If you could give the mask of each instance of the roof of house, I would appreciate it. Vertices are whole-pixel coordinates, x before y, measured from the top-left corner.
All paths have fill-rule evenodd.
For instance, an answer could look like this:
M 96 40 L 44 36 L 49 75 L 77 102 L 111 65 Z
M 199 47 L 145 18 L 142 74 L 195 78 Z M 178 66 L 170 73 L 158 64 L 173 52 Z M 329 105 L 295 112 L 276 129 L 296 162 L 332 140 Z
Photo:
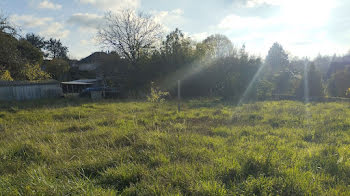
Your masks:
M 95 52 L 93 53 L 87 57 L 82 59 L 76 63 L 80 64 L 93 63 L 97 61 L 100 61 L 107 56 L 108 56 L 108 54 L 104 52 Z

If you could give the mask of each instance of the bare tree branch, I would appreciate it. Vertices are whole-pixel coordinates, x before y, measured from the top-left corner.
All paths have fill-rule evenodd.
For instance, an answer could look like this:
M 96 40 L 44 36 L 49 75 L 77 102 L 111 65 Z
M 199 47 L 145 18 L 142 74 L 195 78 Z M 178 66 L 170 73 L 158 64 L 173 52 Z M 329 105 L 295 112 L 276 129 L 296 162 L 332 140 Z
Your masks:
M 150 50 L 153 45 L 160 39 L 162 34 L 161 29 L 161 25 L 155 22 L 151 16 L 141 12 L 137 14 L 132 10 L 125 10 L 118 13 L 109 12 L 105 14 L 105 24 L 99 29 L 98 37 L 101 43 L 106 46 L 111 47 L 117 51 L 119 55 L 123 56 L 129 60 L 135 65 L 140 58 L 142 53 Z

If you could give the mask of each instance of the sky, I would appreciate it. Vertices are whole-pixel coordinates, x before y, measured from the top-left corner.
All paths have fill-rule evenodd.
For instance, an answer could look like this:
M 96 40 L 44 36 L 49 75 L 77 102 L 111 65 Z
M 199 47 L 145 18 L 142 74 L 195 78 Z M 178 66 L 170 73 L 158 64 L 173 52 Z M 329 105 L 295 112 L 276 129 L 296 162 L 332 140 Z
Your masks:
M 163 25 L 166 34 L 178 27 L 188 36 L 198 42 L 210 35 L 219 33 L 227 36 L 237 48 L 245 44 L 246 50 L 252 54 L 264 57 L 274 42 L 278 42 L 293 56 L 314 58 L 319 54 L 323 55 L 344 54 L 350 51 L 350 16 L 349 12 L 350 0 L 211 0 L 0 0 L 0 12 L 9 17 L 10 21 L 21 29 L 21 34 L 32 32 L 47 38 L 51 37 L 60 39 L 69 49 L 69 57 L 77 59 L 85 57 L 92 53 L 103 49 L 95 39 L 98 28 L 102 22 L 104 14 L 108 11 L 117 12 L 124 9 L 133 9 L 152 14 L 156 20 Z

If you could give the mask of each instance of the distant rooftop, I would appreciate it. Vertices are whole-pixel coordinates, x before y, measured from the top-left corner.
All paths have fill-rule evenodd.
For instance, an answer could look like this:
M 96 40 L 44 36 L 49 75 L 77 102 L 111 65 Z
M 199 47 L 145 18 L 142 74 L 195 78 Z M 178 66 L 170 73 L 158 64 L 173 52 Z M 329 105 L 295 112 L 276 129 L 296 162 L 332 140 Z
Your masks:
M 78 85 L 88 85 L 93 84 L 99 81 L 98 79 L 80 79 L 78 80 L 71 81 L 65 82 L 61 82 L 61 84 L 65 84 Z

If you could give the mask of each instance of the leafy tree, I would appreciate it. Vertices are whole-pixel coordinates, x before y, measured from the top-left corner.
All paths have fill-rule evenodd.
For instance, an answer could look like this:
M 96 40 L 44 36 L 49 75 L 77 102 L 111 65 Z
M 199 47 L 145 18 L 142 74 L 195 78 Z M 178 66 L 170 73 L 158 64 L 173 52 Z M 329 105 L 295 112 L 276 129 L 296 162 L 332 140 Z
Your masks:
M 7 70 L 10 74 L 13 79 L 18 80 L 27 80 L 27 77 L 25 71 L 28 70 L 25 65 L 28 64 L 32 65 L 37 64 L 41 64 L 43 60 L 43 55 L 41 51 L 33 46 L 25 40 L 18 40 L 10 34 L 0 32 L 0 42 L 3 44 L 0 44 L 0 66 L 1 64 L 0 70 Z
M 285 70 L 289 72 L 294 76 L 292 77 L 294 77 L 303 73 L 305 65 L 307 65 L 311 63 L 311 61 L 306 57 L 301 58 L 295 57 L 291 57 L 290 60 L 289 67 Z M 319 65 L 315 60 L 315 65 L 319 70 Z M 321 72 L 321 69 L 320 70 Z
M 18 41 L 18 43 L 17 48 L 22 58 L 26 59 L 26 62 L 32 64 L 41 64 L 43 61 L 43 54 L 39 49 L 34 46 L 29 42 L 26 40 L 22 39 Z
M 332 57 L 330 56 L 323 56 L 319 55 L 312 61 L 316 64 L 315 65 L 320 71 L 325 79 L 330 79 L 325 77 L 327 77 L 327 72 L 329 69 L 331 65 L 332 61 Z
M 338 72 L 343 71 L 349 67 L 350 67 L 350 56 L 347 55 L 342 57 L 334 55 L 332 59 L 332 61 L 330 65 L 326 76 L 327 76 L 328 79 L 334 74 Z
M 207 47 L 207 51 L 206 55 L 208 55 L 212 58 L 226 57 L 231 55 L 234 51 L 233 45 L 231 41 L 224 35 L 219 34 L 215 34 L 210 36 L 203 41 L 203 45 L 204 43 Z
M 346 93 L 350 87 L 350 72 L 349 67 L 348 69 L 341 71 L 339 71 L 332 75 L 328 82 L 327 87 L 327 91 L 330 96 L 339 97 L 345 97 L 346 95 Z
M 279 43 L 274 43 L 270 49 L 267 56 L 266 57 L 266 63 L 270 68 L 269 72 L 270 71 L 272 71 L 272 73 L 275 73 L 280 71 L 287 67 L 289 64 L 289 60 L 288 55 L 283 48 Z
M 53 78 L 57 80 L 64 80 L 65 77 L 68 73 L 70 69 L 70 65 L 69 64 L 66 60 L 57 58 L 56 58 L 49 61 L 44 65 L 45 69 L 52 77 Z
M 45 47 L 45 48 L 48 52 L 48 57 L 53 59 L 58 58 L 68 59 L 67 55 L 68 51 L 68 49 L 65 45 L 64 47 L 63 45 L 59 39 L 58 40 L 56 39 L 51 38 L 46 42 Z
M 192 75 L 183 82 L 183 95 L 186 96 L 209 96 L 207 95 L 220 96 L 226 98 L 232 98 L 239 99 L 243 94 L 248 87 L 258 69 L 261 64 L 261 60 L 258 58 L 242 55 L 233 54 L 227 57 L 218 58 L 212 61 L 208 61 L 204 64 Z
M 322 77 L 321 73 L 317 70 L 314 64 L 313 62 L 312 64 L 308 66 L 308 69 L 306 75 L 305 73 L 300 84 L 296 92 L 296 95 L 300 98 L 304 98 L 308 96 L 311 97 L 320 97 L 324 96 L 324 90 L 322 82 Z
M 23 64 L 23 60 L 20 56 L 20 54 L 17 48 L 18 41 L 12 35 L 2 32 L 0 32 L 0 66 L 1 64 L 0 70 L 8 70 L 11 74 L 12 78 L 16 79 L 20 77 L 20 73 L 21 67 Z
M 162 52 L 163 56 L 165 59 L 165 65 L 171 66 L 169 69 L 169 66 L 167 72 L 172 71 L 179 68 L 189 62 L 192 52 L 190 44 L 190 39 L 185 37 L 182 31 L 177 28 L 175 30 L 166 36 L 166 40 L 163 42 L 162 47 Z
M 40 36 L 33 33 L 28 33 L 27 35 L 26 33 L 25 40 L 26 40 L 30 43 L 35 47 L 41 50 L 42 48 L 43 50 L 46 44 L 45 38 Z
M 16 35 L 15 28 L 11 26 L 8 22 L 6 18 L 0 16 L 0 65 L 1 78 L 7 80 L 39 80 L 48 78 L 48 74 L 41 70 L 39 64 L 41 64 L 43 60 L 43 55 L 41 51 L 30 43 L 24 39 L 17 40 Z
M 272 76 L 272 83 L 274 86 L 273 94 L 291 94 L 295 89 L 295 87 L 293 81 L 297 78 L 295 78 L 292 76 L 294 75 L 287 70 L 286 71 L 282 71 Z
M 143 54 L 147 54 L 154 47 L 156 43 L 161 37 L 161 26 L 155 22 L 153 18 L 149 15 L 141 13 L 136 14 L 133 10 L 124 10 L 117 13 L 108 12 L 105 16 L 105 20 L 106 24 L 102 26 L 98 34 L 98 36 L 102 44 L 112 48 L 120 55 L 126 58 L 134 65 L 139 61 Z

